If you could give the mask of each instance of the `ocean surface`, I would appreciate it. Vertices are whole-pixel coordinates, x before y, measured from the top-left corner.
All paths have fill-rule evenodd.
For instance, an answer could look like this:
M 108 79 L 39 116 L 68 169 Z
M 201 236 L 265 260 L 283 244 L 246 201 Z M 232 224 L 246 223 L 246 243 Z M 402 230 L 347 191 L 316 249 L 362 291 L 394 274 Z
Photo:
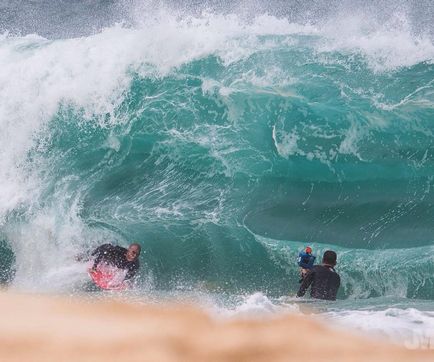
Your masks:
M 10 1 L 0 2 L 0 281 L 11 288 L 41 292 L 90 293 L 85 265 L 75 262 L 75 256 L 106 242 L 124 245 L 134 242 L 142 244 L 141 271 L 131 298 L 196 300 L 218 315 L 262 315 L 297 311 L 307 306 L 332 323 L 383 336 L 412 348 L 434 348 L 434 25 L 434 5 L 429 1 L 315 1 L 308 5 L 301 1 L 250 2 L 246 1 L 195 2 L 109 1 Z M 336 250 L 342 283 L 336 303 L 325 303 L 294 299 L 298 286 L 297 254 L 309 244 L 318 260 L 326 249 Z

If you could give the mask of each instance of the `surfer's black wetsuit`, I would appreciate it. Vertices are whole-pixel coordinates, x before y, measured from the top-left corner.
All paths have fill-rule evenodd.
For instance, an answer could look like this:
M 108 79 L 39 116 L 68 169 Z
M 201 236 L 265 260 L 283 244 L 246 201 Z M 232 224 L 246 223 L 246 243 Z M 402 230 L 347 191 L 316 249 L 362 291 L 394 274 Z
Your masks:
M 136 273 L 139 268 L 139 263 L 138 259 L 129 262 L 126 258 L 127 249 L 123 247 L 119 246 L 115 246 L 110 244 L 103 244 L 94 250 L 91 255 L 95 257 L 94 261 L 93 268 L 97 267 L 99 263 L 104 262 L 108 264 L 127 271 L 125 279 L 131 279 Z
M 297 297 L 302 297 L 305 293 L 309 286 L 312 284 L 310 293 L 311 297 L 318 299 L 331 300 L 336 300 L 336 295 L 340 285 L 340 276 L 336 272 L 332 266 L 326 265 L 315 265 L 306 275 L 304 278 L 297 294 Z

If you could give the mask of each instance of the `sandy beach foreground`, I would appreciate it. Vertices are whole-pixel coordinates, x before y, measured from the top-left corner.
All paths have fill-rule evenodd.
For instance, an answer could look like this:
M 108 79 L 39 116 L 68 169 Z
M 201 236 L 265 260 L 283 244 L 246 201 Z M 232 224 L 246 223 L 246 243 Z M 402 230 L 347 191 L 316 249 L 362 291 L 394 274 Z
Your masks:
M 0 330 L 0 361 L 184 361 L 328 361 L 434 361 L 434 351 L 414 351 L 357 337 L 341 331 L 331 330 L 318 322 L 307 317 L 296 315 L 282 316 L 274 319 L 217 321 L 193 306 L 162 306 L 135 304 L 115 300 L 93 301 L 76 298 L 14 294 L 4 291 L 0 296 L 1 317 Z

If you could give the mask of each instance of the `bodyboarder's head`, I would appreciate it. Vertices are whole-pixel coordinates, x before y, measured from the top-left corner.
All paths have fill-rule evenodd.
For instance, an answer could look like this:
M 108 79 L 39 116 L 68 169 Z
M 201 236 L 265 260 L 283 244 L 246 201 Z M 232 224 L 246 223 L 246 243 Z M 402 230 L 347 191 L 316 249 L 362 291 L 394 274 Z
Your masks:
M 135 243 L 134 243 L 129 246 L 126 254 L 126 258 L 128 261 L 132 261 L 136 260 L 139 256 L 140 255 L 141 247 L 139 244 Z

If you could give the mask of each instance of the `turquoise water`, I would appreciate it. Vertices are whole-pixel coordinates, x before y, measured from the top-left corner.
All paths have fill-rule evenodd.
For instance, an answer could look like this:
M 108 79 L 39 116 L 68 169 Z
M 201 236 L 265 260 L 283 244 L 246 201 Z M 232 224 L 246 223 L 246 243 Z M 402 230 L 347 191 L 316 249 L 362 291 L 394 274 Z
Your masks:
M 142 268 L 135 294 L 165 298 L 183 293 L 237 310 L 277 310 L 290 303 L 299 286 L 296 258 L 303 246 L 311 245 L 318 260 L 326 249 L 336 250 L 342 283 L 337 304 L 316 304 L 318 311 L 351 325 L 367 317 L 383 321 L 390 330 L 423 325 L 420 338 L 433 338 L 434 262 L 433 222 L 434 214 L 434 47 L 430 23 L 422 21 L 432 9 L 428 4 L 405 2 L 408 6 L 370 16 L 369 7 L 352 13 L 342 9 L 331 15 L 325 8 L 283 12 L 280 1 L 267 13 L 251 6 L 247 14 L 228 7 L 225 11 L 189 12 L 185 10 L 153 7 L 150 15 L 144 16 L 138 1 L 129 7 L 116 1 L 106 18 L 98 7 L 91 19 L 77 4 L 51 8 L 43 0 L 34 13 L 54 16 L 58 23 L 25 22 L 29 7 L 0 7 L 2 17 L 0 43 L 0 282 L 25 290 L 82 293 L 88 291 L 86 271 L 73 257 L 106 241 L 122 245 L 138 241 L 142 246 Z M 58 19 L 69 14 L 64 24 Z

